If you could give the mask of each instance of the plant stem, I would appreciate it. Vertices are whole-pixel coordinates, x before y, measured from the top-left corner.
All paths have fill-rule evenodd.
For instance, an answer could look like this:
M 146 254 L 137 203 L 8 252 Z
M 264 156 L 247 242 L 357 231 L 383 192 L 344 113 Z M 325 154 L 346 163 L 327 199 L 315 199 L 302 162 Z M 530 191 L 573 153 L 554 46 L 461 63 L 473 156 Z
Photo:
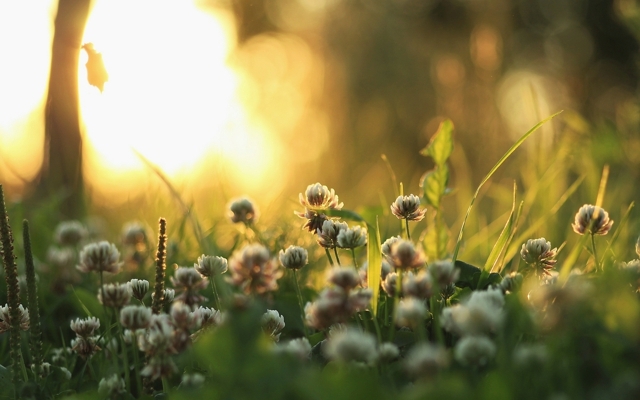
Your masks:
M 390 324 L 390 341 L 394 341 L 393 340 L 395 333 L 395 321 L 402 288 L 403 270 L 399 268 L 397 271 L 397 278 L 394 296 L 394 308 L 393 313 L 392 320 Z
M 355 269 L 357 273 L 358 271 L 358 266 L 354 248 L 351 248 L 351 252 Z
M 596 272 L 598 272 L 600 270 L 600 266 L 596 250 L 595 239 L 595 234 L 592 233 L 590 234 L 591 238 L 591 242 L 594 260 L 596 268 Z
M 438 302 L 435 294 L 430 297 L 430 311 L 432 315 L 433 320 L 432 321 L 432 329 L 438 343 L 444 346 L 444 337 L 441 330 L 440 326 L 439 317 Z M 436 289 L 439 291 L 439 288 Z
M 214 304 L 217 310 L 221 310 L 220 306 L 221 304 L 217 289 L 215 283 L 215 275 L 212 274 L 211 278 L 210 276 L 210 281 L 213 294 L 214 298 Z
M 409 222 L 408 218 L 405 218 L 405 225 L 407 240 L 409 240 L 410 242 L 411 239 L 409 227 Z
M 296 269 L 292 270 L 293 274 L 294 285 L 296 290 L 299 306 L 301 314 L 301 318 L 303 329 L 306 338 L 307 336 L 308 338 L 307 326 L 306 328 L 305 321 L 305 314 L 304 310 L 302 294 L 300 289 Z
M 336 259 L 337 264 L 340 266 L 341 266 L 341 264 L 338 254 L 337 247 L 334 247 L 334 252 Z
M 42 338 L 40 316 L 36 283 L 35 269 L 32 252 L 28 221 L 25 219 L 23 222 L 23 241 L 25 257 L 26 276 L 27 286 L 28 307 L 30 319 L 30 335 L 31 361 L 35 371 L 35 382 L 38 384 L 41 372 L 42 356 Z
M 333 268 L 334 264 L 334 263 L 329 250 L 328 248 L 325 248 L 325 252 L 329 261 L 330 264 Z

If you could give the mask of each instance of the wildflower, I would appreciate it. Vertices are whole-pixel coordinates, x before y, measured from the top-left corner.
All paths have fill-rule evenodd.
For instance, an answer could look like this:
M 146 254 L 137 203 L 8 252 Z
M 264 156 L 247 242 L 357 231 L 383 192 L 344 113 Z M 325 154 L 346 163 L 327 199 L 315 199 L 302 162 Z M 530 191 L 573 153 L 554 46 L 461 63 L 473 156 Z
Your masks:
M 170 288 L 168 288 L 163 290 L 164 296 L 163 295 L 165 304 L 169 304 L 172 303 L 175 297 L 175 290 Z
M 499 287 L 504 294 L 511 292 L 517 291 L 521 287 L 523 280 L 522 274 L 513 272 L 504 277 L 500 283 Z
M 537 271 L 539 276 L 548 276 L 550 271 L 556 263 L 557 248 L 551 248 L 551 243 L 544 238 L 540 238 L 538 239 L 530 239 L 524 244 L 522 246 L 520 254 L 523 260 Z
M 139 301 L 143 302 L 142 301 L 149 289 L 149 285 L 150 285 L 148 281 L 143 279 L 131 279 L 128 283 L 131 292 L 133 297 Z
M 366 232 L 359 226 L 354 226 L 356 227 L 340 230 L 336 238 L 337 247 L 345 249 L 352 249 L 366 245 Z
M 200 315 L 201 322 L 202 328 L 215 327 L 220 325 L 223 321 L 224 315 L 218 310 L 211 308 L 200 306 L 197 311 Z
M 288 269 L 298 270 L 305 266 L 308 262 L 308 254 L 307 250 L 301 247 L 297 246 L 290 246 L 285 250 L 281 250 L 279 253 L 279 259 L 282 266 Z
M 127 246 L 135 247 L 136 249 L 143 250 L 147 247 L 148 235 L 147 230 L 144 225 L 138 222 L 130 222 L 123 226 L 122 235 L 122 243 Z
M 82 319 L 78 318 L 74 321 L 72 320 L 70 324 L 70 328 L 75 332 L 77 336 L 81 337 L 86 338 L 93 336 L 95 332 L 100 326 L 100 320 L 95 317 L 87 317 L 86 319 Z
M 75 264 L 76 258 L 76 252 L 74 249 L 67 247 L 62 248 L 50 247 L 47 251 L 46 257 L 49 264 L 57 270 L 65 270 L 71 267 Z
M 433 285 L 431 276 L 426 270 L 422 270 L 416 275 L 410 272 L 403 276 L 402 292 L 406 296 L 410 296 L 422 299 L 427 299 L 431 297 L 432 293 L 432 287 Z
M 198 311 L 191 311 L 190 307 L 183 303 L 174 303 L 171 308 L 170 313 L 174 326 L 177 328 L 185 330 L 194 330 L 200 328 L 202 321 L 202 314 Z
M 400 353 L 398 347 L 394 343 L 388 342 L 380 344 L 378 351 L 378 362 L 390 362 L 395 360 L 399 357 Z
M 415 248 L 413 242 L 404 239 L 400 239 L 393 244 L 388 258 L 389 262 L 397 269 L 402 269 L 417 268 L 423 266 L 425 262 L 424 254 Z
M 386 278 L 381 282 L 382 288 L 389 297 L 395 297 L 396 289 L 397 287 L 398 275 L 396 272 L 392 272 L 388 274 L 387 274 Z
M 194 269 L 204 277 L 211 277 L 215 275 L 220 275 L 227 272 L 228 267 L 228 263 L 226 258 L 217 256 L 206 256 L 204 254 L 197 259 L 197 264 L 194 264 Z
M 170 357 L 166 355 L 161 356 L 155 356 L 150 358 L 147 364 L 140 373 L 143 376 L 147 377 L 152 380 L 159 379 L 165 377 L 169 377 L 179 371 L 177 367 Z
M 169 316 L 165 314 L 152 314 L 151 321 L 149 327 L 142 335 L 138 336 L 138 345 L 139 349 L 151 357 L 173 352 L 172 341 L 175 329 L 169 320 Z
M 72 351 L 70 347 L 63 347 L 61 348 L 55 348 L 50 351 L 52 355 L 51 359 L 54 364 L 66 364 L 68 355 L 70 355 Z
M 307 325 L 322 330 L 327 328 L 334 324 L 348 321 L 351 316 L 357 312 L 362 311 L 368 306 L 372 297 L 372 292 L 368 289 L 354 290 L 348 291 L 338 286 L 323 289 L 317 299 L 312 303 L 307 303 L 304 309 L 305 313 L 305 318 Z
M 40 371 L 39 375 L 42 379 L 43 378 L 47 377 L 51 372 L 51 364 L 47 362 L 42 362 L 39 367 L 40 367 Z M 34 375 L 36 374 L 36 366 L 37 365 L 33 364 L 29 367 Z
M 367 332 L 363 332 L 356 330 L 348 330 L 345 332 L 341 332 L 334 335 L 327 340 L 323 349 L 325 354 L 329 359 L 342 362 L 358 362 L 367 365 L 373 365 L 378 357 L 378 353 L 376 347 L 376 340 L 374 336 Z
M 80 251 L 79 258 L 79 264 L 76 268 L 82 272 L 89 272 L 93 271 L 98 272 L 104 272 L 115 273 L 119 272 L 122 263 L 118 262 L 120 254 L 116 247 L 112 244 L 106 241 L 100 241 L 102 242 L 88 244 Z
M 124 380 L 117 375 L 118 374 L 114 374 L 107 378 L 102 378 L 99 383 L 98 392 L 103 396 L 110 399 L 117 399 L 121 398 L 126 393 Z
M 132 305 L 123 307 L 120 312 L 120 322 L 124 328 L 133 330 L 142 329 L 146 329 L 149 325 L 151 321 L 151 317 L 152 313 L 151 309 L 144 306 L 136 306 Z
M 426 208 L 422 209 L 420 207 L 420 200 L 418 196 L 412 194 L 408 196 L 400 196 L 391 204 L 390 208 L 393 214 L 399 219 L 405 219 L 411 221 L 421 221 L 424 217 L 426 213 Z
M 422 377 L 427 378 L 434 376 L 439 370 L 449 367 L 450 362 L 449 354 L 444 347 L 428 343 L 420 343 L 411 348 L 406 357 L 404 362 L 404 366 L 408 374 L 416 378 Z
M 242 289 L 246 295 L 253 293 L 262 294 L 278 289 L 277 280 L 282 276 L 282 272 L 274 260 L 270 258 L 269 251 L 264 246 L 257 244 L 252 244 L 246 246 L 239 251 L 235 252 L 229 261 L 229 267 L 231 274 L 231 282 Z
M 429 272 L 440 288 L 443 288 L 451 284 L 454 284 L 458 279 L 460 271 L 455 266 L 451 261 L 445 260 L 441 260 L 430 263 L 429 268 Z
M 62 374 L 66 380 L 70 380 L 72 375 L 70 371 L 67 368 L 63 367 L 58 367 L 58 369 Z
M 581 235 L 587 232 L 591 234 L 606 235 L 613 225 L 614 221 L 610 219 L 607 211 L 598 206 L 585 204 L 579 210 L 575 217 L 575 221 L 572 225 L 573 231 Z
M 315 233 L 322 228 L 323 223 L 328 220 L 328 217 L 324 214 L 311 210 L 306 210 L 301 213 L 295 213 L 301 218 L 305 218 L 307 220 L 301 229 L 306 229 L 310 232 Z
M 98 298 L 101 304 L 103 304 L 108 307 L 117 308 L 121 308 L 125 305 L 128 304 L 131 298 L 131 293 L 130 288 L 128 284 L 123 284 L 117 283 L 115 284 L 104 284 L 101 290 L 98 290 Z
M 76 246 L 83 239 L 87 236 L 87 231 L 85 227 L 78 221 L 73 220 L 62 222 L 57 226 L 54 233 L 55 239 L 57 243 L 63 246 Z
M 189 374 L 185 373 L 184 375 L 183 373 L 181 384 L 180 382 L 180 387 L 189 388 L 196 388 L 202 386 L 205 380 L 205 378 L 202 374 L 196 373 Z
M 467 336 L 458 341 L 454 349 L 454 357 L 462 365 L 474 367 L 481 367 L 487 365 L 495 356 L 497 349 L 495 343 L 485 336 Z
M 311 354 L 312 348 L 307 338 L 304 337 L 291 340 L 283 344 L 274 347 L 274 350 L 278 353 L 291 355 L 301 360 L 306 360 L 310 358 Z
M 3 333 L 9 331 L 11 327 L 11 320 L 9 307 L 6 303 L 4 306 L 0 307 L 0 333 Z M 30 324 L 29 313 L 22 305 L 18 305 L 18 312 L 20 319 L 20 329 L 25 331 L 29 329 Z
M 252 201 L 246 197 L 232 200 L 229 206 L 229 217 L 233 223 L 243 223 L 248 225 L 257 222 L 259 214 Z
M 368 283 L 368 262 L 365 261 L 363 265 L 359 270 L 360 280 L 363 287 L 367 287 Z M 381 281 L 384 281 L 388 275 L 390 273 L 394 271 L 393 267 L 389 264 L 387 260 L 383 258 L 381 266 Z
M 70 341 L 72 351 L 76 352 L 81 358 L 86 359 L 91 357 L 98 352 L 101 348 L 97 344 L 95 337 L 76 337 Z
M 311 185 L 307 186 L 304 197 L 302 193 L 299 194 L 299 201 L 302 206 L 309 210 L 320 210 L 335 209 L 339 210 L 343 207 L 343 203 L 339 202 L 339 198 L 335 193 L 334 189 L 330 189 L 326 186 L 322 185 L 319 182 Z
M 319 245 L 327 249 L 332 249 L 337 247 L 337 238 L 340 232 L 344 230 L 348 229 L 348 225 L 344 222 L 334 221 L 336 220 L 327 219 L 329 220 L 324 221 L 321 229 L 318 229 L 317 233 L 318 237 L 317 241 Z
M 280 333 L 285 327 L 284 317 L 279 314 L 277 310 L 267 310 L 267 312 L 262 315 L 261 319 L 261 323 L 263 331 L 267 335 L 275 342 L 279 342 Z
M 394 236 L 389 238 L 382 243 L 381 247 L 381 251 L 383 255 L 387 258 L 390 257 L 391 253 L 391 248 L 393 244 L 402 239 L 401 238 L 400 236 Z
M 422 300 L 411 297 L 403 299 L 399 302 L 395 314 L 395 324 L 402 327 L 408 327 L 415 330 L 423 321 L 427 313 L 427 310 Z
M 208 280 L 201 275 L 195 268 L 185 267 L 177 267 L 172 278 L 171 276 L 171 282 L 175 288 L 181 291 L 181 294 L 174 298 L 177 301 L 183 302 L 189 306 L 194 306 L 201 303 L 206 300 L 203 296 L 199 295 L 198 291 L 207 288 Z
M 347 291 L 353 289 L 359 285 L 361 281 L 359 273 L 352 268 L 342 267 L 334 267 L 329 271 L 328 278 L 328 282 L 341 287 Z
M 504 319 L 504 314 L 503 310 L 504 302 L 504 298 L 501 289 L 491 289 L 486 291 L 474 291 L 465 303 L 445 308 L 442 315 L 442 324 L 444 329 L 462 336 L 485 334 L 489 334 L 497 332 Z

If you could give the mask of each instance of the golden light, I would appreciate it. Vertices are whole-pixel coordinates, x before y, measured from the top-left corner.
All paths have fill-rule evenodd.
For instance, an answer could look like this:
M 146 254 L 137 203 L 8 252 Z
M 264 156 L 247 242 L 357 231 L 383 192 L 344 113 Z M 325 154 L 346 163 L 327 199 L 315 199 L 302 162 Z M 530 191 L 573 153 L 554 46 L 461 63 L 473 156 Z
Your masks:
M 205 159 L 216 158 L 220 164 L 231 163 L 236 174 L 231 179 L 254 183 L 264 179 L 269 170 L 271 147 L 268 136 L 250 122 L 238 97 L 238 78 L 226 62 L 233 45 L 232 19 L 226 15 L 206 13 L 187 1 L 110 1 L 97 1 L 87 24 L 83 42 L 91 42 L 102 55 L 110 77 L 102 93 L 87 83 L 85 65 L 87 55 L 82 53 L 79 79 L 81 112 L 86 129 L 85 149 L 88 156 L 85 163 L 86 180 L 99 191 L 126 191 L 138 186 L 136 176 L 142 177 L 144 166 L 132 150 L 136 150 L 171 176 L 184 178 L 193 174 L 193 169 Z

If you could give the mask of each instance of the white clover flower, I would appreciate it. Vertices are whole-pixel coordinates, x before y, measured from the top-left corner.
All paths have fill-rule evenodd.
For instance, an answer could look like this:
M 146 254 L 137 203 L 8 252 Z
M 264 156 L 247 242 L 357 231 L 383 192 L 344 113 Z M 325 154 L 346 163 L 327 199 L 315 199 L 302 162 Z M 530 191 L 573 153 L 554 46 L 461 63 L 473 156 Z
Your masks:
M 335 285 L 342 287 L 346 291 L 356 288 L 361 282 L 360 274 L 352 268 L 348 267 L 334 267 L 329 270 L 328 275 L 327 281 Z
M 86 229 L 83 224 L 78 221 L 74 220 L 60 222 L 56 228 L 54 234 L 57 243 L 63 246 L 75 246 L 81 242 L 87 235 L 88 233 Z
M 194 264 L 194 269 L 204 277 L 210 277 L 223 274 L 227 272 L 228 266 L 228 262 L 226 258 L 218 256 L 209 256 L 202 254 L 198 259 L 196 264 Z
M 261 322 L 262 328 L 265 334 L 271 338 L 274 342 L 278 342 L 280 337 L 280 333 L 285 327 L 284 317 L 280 315 L 277 310 L 268 310 L 261 316 Z
M 169 320 L 169 316 L 166 314 L 152 314 L 151 321 L 149 328 L 142 334 L 138 336 L 138 348 L 152 357 L 158 354 L 164 354 L 170 350 L 175 329 Z
M 279 253 L 279 259 L 282 266 L 288 269 L 298 270 L 305 266 L 308 262 L 308 254 L 307 250 L 301 247 L 291 245 L 285 250 L 281 250 Z
M 388 342 L 380 344 L 378 351 L 378 361 L 380 362 L 387 363 L 395 360 L 399 357 L 400 353 L 398 347 L 394 343 Z
M 356 362 L 363 363 L 367 365 L 373 365 L 378 357 L 378 352 L 376 346 L 376 339 L 371 333 L 354 330 L 347 330 L 347 331 L 334 334 L 327 340 L 323 349 L 325 354 L 329 359 L 342 362 Z
M 120 257 L 120 254 L 115 245 L 112 244 L 106 241 L 101 241 L 102 242 L 88 244 L 80 251 L 79 258 L 79 264 L 76 268 L 82 272 L 101 272 L 116 273 L 120 270 L 122 263 L 118 261 Z
M 451 261 L 445 260 L 441 260 L 430 263 L 429 267 L 429 271 L 431 275 L 441 289 L 446 287 L 451 284 L 454 284 L 458 279 L 460 271 Z
M 392 272 L 386 275 L 386 277 L 381 283 L 382 288 L 389 297 L 395 297 L 398 279 L 398 275 L 396 272 Z
M 127 246 L 139 247 L 146 248 L 147 239 L 148 235 L 147 230 L 143 224 L 139 222 L 132 221 L 128 223 L 123 226 L 122 235 L 122 240 L 123 244 Z
M 522 274 L 513 272 L 504 277 L 500 283 L 499 286 L 503 293 L 507 293 L 516 291 L 522 286 L 523 278 Z
M 189 388 L 196 388 L 201 386 L 205 381 L 205 377 L 201 374 L 197 373 L 193 373 L 189 374 L 185 373 L 182 377 L 182 381 L 181 382 L 180 387 Z
M 11 326 L 11 319 L 9 306 L 5 304 L 4 306 L 0 307 L 0 333 L 3 333 L 9 331 Z M 30 320 L 28 311 L 20 304 L 18 308 L 18 312 L 20 319 L 20 329 L 25 331 L 29 329 L 30 324 Z
M 107 378 L 102 378 L 99 383 L 98 391 L 101 395 L 105 396 L 110 399 L 116 399 L 120 398 L 126 392 L 125 387 L 125 381 L 116 374 L 113 375 Z
M 148 328 L 151 321 L 152 310 L 144 306 L 130 305 L 122 308 L 120 312 L 120 322 L 123 327 L 131 330 L 144 329 Z
M 259 215 L 258 211 L 254 204 L 249 198 L 243 197 L 244 198 L 233 199 L 228 206 L 229 210 L 229 217 L 233 223 L 237 223 L 252 224 L 257 222 Z
M 320 183 L 316 183 L 307 186 L 304 197 L 301 192 L 299 195 L 299 201 L 302 206 L 310 210 L 318 210 L 335 209 L 339 210 L 343 207 L 343 203 L 339 202 L 339 198 L 335 193 L 334 189 L 330 189 L 326 186 L 320 184 Z
M 366 232 L 363 228 L 359 226 L 354 226 L 356 227 L 340 230 L 336 238 L 337 247 L 345 249 L 352 249 L 363 246 L 366 244 L 367 237 Z
M 402 289 L 404 296 L 411 297 L 415 297 L 421 299 L 427 299 L 431 297 L 433 284 L 431 276 L 426 270 L 422 270 L 415 276 L 411 271 L 404 275 L 403 280 Z
M 412 221 L 421 221 L 424 217 L 427 211 L 426 208 L 422 209 L 420 207 L 420 198 L 415 195 L 411 194 L 407 196 L 400 196 L 391 204 L 390 208 L 394 216 L 395 216 L 399 219 L 406 219 Z
M 387 258 L 390 257 L 391 253 L 391 248 L 397 241 L 401 240 L 401 236 L 394 236 L 389 238 L 382 243 L 381 247 L 381 251 L 383 255 Z
M 66 364 L 67 359 L 68 357 L 72 352 L 71 348 L 69 347 L 64 347 L 60 348 L 55 348 L 50 351 L 52 355 L 51 359 L 54 364 Z
M 410 375 L 416 378 L 428 378 L 434 376 L 440 370 L 447 368 L 450 363 L 450 357 L 448 352 L 444 347 L 430 343 L 419 343 L 411 348 L 406 357 L 404 363 L 405 368 Z
M 66 368 L 64 367 L 57 367 L 59 370 L 63 375 L 66 380 L 70 380 L 72 376 L 71 372 Z
M 303 361 L 309 359 L 311 355 L 312 348 L 307 338 L 300 338 L 294 339 L 282 344 L 280 344 L 274 347 L 274 352 L 282 354 L 288 354 L 299 359 Z
M 427 310 L 423 300 L 420 300 L 412 297 L 408 297 L 400 301 L 396 310 L 394 319 L 397 326 L 408 327 L 415 330 L 420 324 L 422 324 L 427 313 Z
M 607 211 L 598 206 L 585 204 L 579 210 L 576 214 L 574 222 L 572 225 L 573 231 L 581 235 L 587 232 L 591 234 L 606 235 L 613 225 L 614 221 L 610 219 Z
M 444 329 L 462 336 L 496 333 L 503 323 L 504 317 L 504 297 L 500 288 L 496 288 L 485 291 L 474 291 L 471 295 L 464 303 L 445 308 L 442 315 L 442 325 Z
M 218 310 L 211 308 L 201 306 L 196 310 L 200 315 L 201 322 L 202 328 L 216 327 L 222 324 L 224 319 L 224 314 Z
M 530 266 L 535 269 L 537 273 L 540 277 L 549 276 L 551 270 L 557 262 L 555 258 L 557 254 L 557 248 L 552 248 L 551 243 L 544 238 L 539 238 L 537 239 L 530 239 L 524 244 L 522 246 L 520 254 L 523 260 Z
M 412 241 L 401 239 L 394 242 L 391 246 L 390 253 L 387 258 L 390 264 L 394 266 L 395 269 L 411 269 L 424 266 L 425 262 L 425 257 L 421 250 L 416 249 Z
M 96 341 L 95 336 L 85 338 L 79 336 L 73 339 L 72 339 L 70 343 L 72 351 L 76 352 L 79 356 L 85 359 L 89 358 L 101 350 Z
M 54 269 L 65 270 L 69 268 L 73 267 L 76 261 L 76 252 L 73 248 L 67 247 L 60 248 L 54 247 L 49 247 L 46 255 L 47 261 Z
M 165 355 L 158 355 L 150 358 L 147 364 L 140 373 L 142 376 L 147 377 L 153 380 L 159 379 L 165 377 L 169 377 L 178 372 L 178 368 L 177 367 L 171 358 Z
M 47 377 L 50 374 L 51 370 L 51 364 L 47 362 L 44 362 L 40 364 L 40 372 L 39 377 L 43 378 Z M 34 375 L 36 374 L 36 367 L 33 363 L 30 367 L 31 370 Z
M 466 336 L 459 340 L 454 347 L 454 358 L 462 365 L 473 367 L 482 367 L 488 364 L 495 356 L 497 348 L 494 342 L 485 336 Z
M 317 230 L 317 237 L 318 235 L 317 243 L 324 248 L 328 249 L 332 249 L 338 247 L 337 238 L 341 231 L 348 229 L 347 223 L 330 219 L 327 220 L 322 223 L 322 228 Z
M 149 281 L 142 279 L 131 279 L 128 283 L 131 292 L 133 297 L 138 300 L 142 301 L 148 291 L 150 286 Z
M 186 330 L 194 330 L 199 329 L 202 323 L 202 314 L 198 310 L 194 311 L 191 311 L 191 307 L 183 303 L 179 302 L 173 304 L 171 308 L 170 313 L 174 325 L 178 328 Z
M 282 276 L 283 272 L 278 266 L 274 259 L 272 259 L 267 248 L 259 244 L 252 244 L 244 247 L 240 250 L 235 252 L 229 261 L 229 269 L 231 273 L 231 283 L 236 286 L 242 289 L 245 294 L 263 294 L 266 292 L 276 291 L 278 287 L 277 280 Z
M 95 332 L 100 326 L 100 320 L 95 317 L 87 317 L 86 319 L 82 319 L 78 318 L 76 320 L 72 320 L 70 324 L 70 328 L 75 332 L 77 336 L 87 338 L 93 336 Z
M 123 284 L 118 283 L 114 284 L 104 284 L 101 289 L 98 290 L 98 299 L 100 303 L 108 307 L 117 308 L 121 308 L 129 303 L 132 295 L 130 287 L 127 283 Z

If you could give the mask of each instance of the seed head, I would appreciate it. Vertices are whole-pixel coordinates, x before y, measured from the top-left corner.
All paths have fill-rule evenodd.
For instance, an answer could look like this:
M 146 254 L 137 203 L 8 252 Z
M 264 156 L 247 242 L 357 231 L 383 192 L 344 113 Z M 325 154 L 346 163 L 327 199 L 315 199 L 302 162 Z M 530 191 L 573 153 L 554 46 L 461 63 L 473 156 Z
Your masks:
M 259 212 L 250 199 L 245 197 L 232 200 L 229 206 L 229 217 L 233 223 L 237 223 L 252 224 L 257 222 L 259 216 Z
M 151 321 L 152 310 L 144 306 L 131 305 L 131 306 L 124 306 L 120 312 L 120 322 L 124 328 L 132 330 L 143 329 L 148 328 Z
M 523 260 L 537 271 L 539 276 L 548 276 L 550 271 L 556 263 L 557 248 L 551 248 L 551 243 L 544 238 L 540 238 L 538 239 L 530 239 L 524 244 L 522 246 L 520 254 Z
M 142 301 L 149 289 L 150 284 L 147 280 L 141 279 L 131 279 L 128 283 L 131 292 L 133 297 L 138 300 Z
M 345 249 L 352 249 L 366 245 L 366 232 L 359 226 L 354 226 L 356 227 L 340 230 L 337 236 L 337 247 Z
M 613 225 L 614 221 L 610 219 L 607 211 L 598 206 L 585 204 L 579 210 L 575 217 L 575 221 L 572 225 L 573 231 L 581 235 L 582 235 L 586 232 L 593 234 L 606 235 Z
M 279 259 L 282 266 L 288 269 L 298 270 L 305 266 L 308 262 L 308 254 L 307 250 L 301 247 L 292 245 L 285 250 L 281 250 L 279 253 Z
M 427 211 L 426 208 L 420 209 L 420 200 L 418 196 L 412 194 L 407 196 L 400 196 L 391 204 L 390 208 L 393 214 L 399 219 L 406 219 L 412 221 L 421 221 L 424 217 Z
M 89 317 L 85 319 L 81 319 L 77 318 L 74 322 L 73 319 L 70 324 L 70 328 L 75 332 L 77 336 L 81 337 L 88 338 L 94 335 L 95 331 L 100 327 L 100 321 L 95 317 Z
M 82 272 L 89 272 L 93 271 L 98 272 L 104 272 L 115 273 L 119 272 L 122 263 L 118 262 L 120 254 L 115 245 L 112 244 L 106 241 L 101 241 L 102 242 L 88 244 L 80 251 L 79 258 L 79 264 L 76 268 Z

